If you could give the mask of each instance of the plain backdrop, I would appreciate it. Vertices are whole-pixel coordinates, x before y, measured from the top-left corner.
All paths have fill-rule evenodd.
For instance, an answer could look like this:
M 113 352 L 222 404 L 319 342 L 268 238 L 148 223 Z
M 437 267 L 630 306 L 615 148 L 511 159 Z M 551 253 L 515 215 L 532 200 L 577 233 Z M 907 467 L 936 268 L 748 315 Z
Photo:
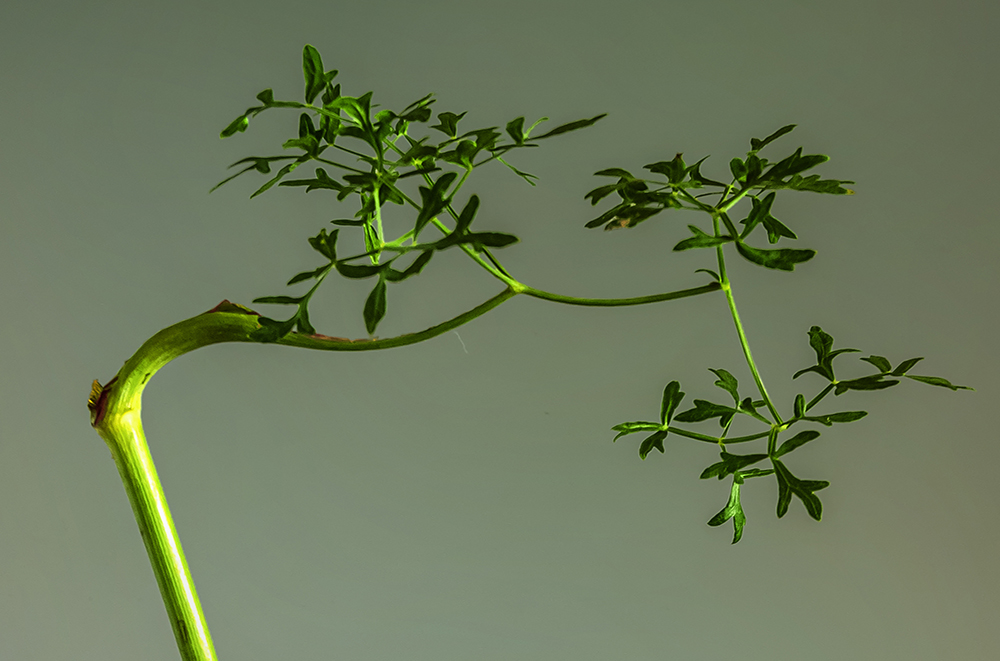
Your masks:
M 816 411 L 869 410 L 863 421 L 820 429 L 822 437 L 787 458 L 800 478 L 829 480 L 822 523 L 811 520 L 798 500 L 779 521 L 772 478 L 747 483 L 744 541 L 731 546 L 732 528 L 705 525 L 726 502 L 730 482 L 698 479 L 718 448 L 675 436 L 643 463 L 635 453 L 643 434 L 612 441 L 615 423 L 657 418 L 663 385 L 677 379 L 689 397 L 726 401 L 709 368 L 729 369 L 749 397 L 753 386 L 722 294 L 627 308 L 584 308 L 519 297 L 454 332 L 414 346 L 366 353 L 321 353 L 274 346 L 220 345 L 185 356 L 161 371 L 145 391 L 145 427 L 222 660 L 479 660 L 1000 659 L 996 478 L 1000 441 L 995 422 L 1000 224 L 996 213 L 1000 5 L 986 0 L 698 1 L 245 1 L 89 2 L 6 0 L 0 14 L 0 660 L 176 660 L 176 646 L 127 500 L 107 448 L 89 426 L 86 401 L 92 379 L 106 380 L 155 331 L 220 303 L 304 291 L 286 280 L 323 263 L 305 240 L 358 208 L 329 192 L 277 187 L 250 201 L 264 177 L 251 172 L 208 195 L 240 157 L 280 155 L 283 140 L 297 136 L 298 110 L 272 110 L 253 120 L 247 133 L 220 141 L 219 132 L 270 86 L 278 99 L 301 100 L 303 44 L 316 45 L 348 96 L 374 91 L 373 102 L 397 111 L 433 91 L 436 111 L 466 112 L 460 131 L 550 116 L 535 132 L 606 112 L 599 124 L 508 155 L 511 164 L 540 178 L 533 188 L 496 161 L 474 172 L 459 195 L 483 200 L 474 227 L 517 234 L 522 242 L 494 253 L 516 277 L 534 287 L 571 296 L 632 297 L 705 284 L 712 251 L 671 252 L 698 214 L 666 212 L 627 232 L 583 228 L 612 202 L 591 206 L 584 193 L 610 180 L 592 174 L 610 166 L 633 170 L 681 152 L 709 177 L 727 177 L 729 160 L 781 125 L 799 124 L 769 152 L 777 159 L 798 148 L 832 156 L 816 173 L 856 181 L 854 197 L 782 192 L 772 211 L 819 255 L 791 273 L 756 268 L 730 251 L 729 266 L 742 319 L 768 389 L 786 417 L 797 392 L 812 397 L 825 382 L 817 375 L 790 376 L 815 361 L 806 332 L 815 324 L 858 353 L 837 359 L 841 379 L 870 373 L 861 356 L 926 357 L 911 373 L 941 376 L 978 390 L 954 392 L 907 380 L 890 390 L 829 397 Z M 390 286 L 379 338 L 416 331 L 461 313 L 504 288 L 457 249 L 438 254 L 420 277 Z M 330 277 L 313 300 L 313 321 L 322 334 L 366 338 L 361 309 L 373 282 Z M 385 218 L 393 237 L 413 223 L 413 213 L 393 206 Z M 356 233 L 344 231 L 343 246 L 361 246 Z M 275 317 L 289 308 L 256 305 Z M 715 421 L 689 428 L 715 433 Z

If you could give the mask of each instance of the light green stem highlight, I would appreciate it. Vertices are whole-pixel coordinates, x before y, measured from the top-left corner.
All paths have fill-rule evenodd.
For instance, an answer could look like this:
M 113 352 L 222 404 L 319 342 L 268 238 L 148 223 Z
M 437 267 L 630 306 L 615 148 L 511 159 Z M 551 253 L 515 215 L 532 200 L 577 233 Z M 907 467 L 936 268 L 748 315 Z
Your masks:
M 146 548 L 183 661 L 213 661 L 217 659 L 209 630 L 195 587 L 145 436 L 141 419 L 141 394 L 153 374 L 173 359 L 201 347 L 222 342 L 255 342 L 251 335 L 261 327 L 258 313 L 242 306 L 223 301 L 216 308 L 161 330 L 143 344 L 109 383 L 102 386 L 95 380 L 88 403 L 93 427 L 105 441 L 117 466 Z M 390 338 L 353 340 L 326 336 L 291 333 L 274 342 L 281 345 L 326 350 L 351 351 L 383 349 L 416 343 L 449 331 L 483 314 L 520 293 L 568 304 L 595 306 L 632 305 L 686 297 L 718 290 L 718 283 L 691 289 L 628 299 L 595 299 L 568 297 L 538 290 L 513 281 L 504 291 L 465 313 L 422 331 Z

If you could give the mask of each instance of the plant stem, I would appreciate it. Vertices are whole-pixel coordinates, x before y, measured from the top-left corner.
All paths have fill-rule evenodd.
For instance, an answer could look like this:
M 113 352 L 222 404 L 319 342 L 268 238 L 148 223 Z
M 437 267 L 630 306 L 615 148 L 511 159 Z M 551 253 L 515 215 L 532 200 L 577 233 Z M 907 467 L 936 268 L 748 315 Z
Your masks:
M 723 245 L 716 246 L 722 288 L 724 291 L 738 335 L 743 352 L 746 360 L 759 391 L 765 403 L 772 414 L 775 424 L 782 425 L 782 420 L 771 400 L 754 362 L 750 348 L 737 310 L 730 282 L 725 267 Z M 712 213 L 715 236 L 719 236 L 719 218 L 722 212 Z M 731 227 L 730 231 L 734 231 Z
M 204 346 L 225 342 L 255 342 L 252 336 L 260 327 L 258 312 L 224 301 L 211 310 L 161 330 L 143 344 L 109 383 L 102 387 L 95 379 L 88 404 L 92 425 L 108 446 L 119 472 L 146 548 L 183 661 L 217 661 L 212 640 L 190 571 L 146 440 L 141 420 L 141 394 L 152 375 L 174 358 Z M 685 297 L 717 290 L 718 283 L 692 289 L 629 299 L 589 299 L 568 297 L 533 289 L 516 282 L 499 294 L 458 316 L 422 331 L 383 339 L 351 340 L 316 334 L 290 333 L 274 342 L 282 345 L 325 350 L 354 351 L 382 349 L 416 343 L 449 331 L 480 316 L 520 293 L 565 303 L 594 306 L 639 304 Z

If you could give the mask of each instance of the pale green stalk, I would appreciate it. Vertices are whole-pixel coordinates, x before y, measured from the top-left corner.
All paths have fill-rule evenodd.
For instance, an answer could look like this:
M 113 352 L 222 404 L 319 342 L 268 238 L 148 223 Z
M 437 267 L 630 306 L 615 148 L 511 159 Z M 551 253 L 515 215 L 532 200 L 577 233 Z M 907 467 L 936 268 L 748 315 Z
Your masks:
M 258 312 L 224 301 L 211 310 L 168 327 L 147 340 L 108 384 L 101 386 L 95 379 L 88 404 L 93 427 L 105 441 L 117 466 L 146 548 L 183 661 L 213 661 L 217 658 L 203 611 L 145 436 L 141 419 L 141 394 L 154 373 L 174 358 L 204 346 L 225 342 L 254 342 L 251 336 L 260 326 Z M 717 290 L 716 283 L 697 288 L 629 299 L 594 299 L 570 297 L 541 291 L 513 281 L 504 291 L 461 315 L 420 332 L 390 338 L 352 340 L 321 335 L 288 334 L 274 343 L 282 345 L 324 350 L 351 351 L 375 350 L 407 345 L 426 340 L 461 326 L 520 293 L 564 303 L 590 306 L 631 305 L 681 298 Z

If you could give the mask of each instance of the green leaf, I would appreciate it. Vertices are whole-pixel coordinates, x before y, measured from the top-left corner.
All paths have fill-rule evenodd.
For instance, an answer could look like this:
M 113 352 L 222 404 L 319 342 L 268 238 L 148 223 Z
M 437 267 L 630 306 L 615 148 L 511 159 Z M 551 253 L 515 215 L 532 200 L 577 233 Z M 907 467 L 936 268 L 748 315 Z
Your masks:
M 730 162 L 730 170 L 737 182 L 742 182 L 746 181 L 747 169 L 746 165 L 740 158 L 733 158 Z
M 833 422 L 840 423 L 846 423 L 855 421 L 867 416 L 867 411 L 848 411 L 810 417 L 803 417 L 800 419 L 805 420 L 818 422 L 826 426 L 831 426 Z
M 366 300 L 363 313 L 365 323 L 367 331 L 371 336 L 386 313 L 386 286 L 384 277 L 380 277 L 378 281 Z
M 687 171 L 691 181 L 701 186 L 709 185 L 711 186 L 726 187 L 724 183 L 706 178 L 700 172 L 700 164 L 709 157 L 706 156 L 691 166 L 689 166 Z
M 812 326 L 808 332 L 810 339 L 810 345 L 817 354 L 817 365 L 801 370 L 793 375 L 793 379 L 807 372 L 815 372 L 823 376 L 833 383 L 836 379 L 832 364 L 833 358 L 842 353 L 849 352 L 856 352 L 860 350 L 850 348 L 831 351 L 833 343 L 833 338 L 818 326 Z
M 767 230 L 769 243 L 774 244 L 783 236 L 787 238 L 796 239 L 797 235 L 769 213 L 776 195 L 772 192 L 761 201 L 755 197 L 751 197 L 752 209 L 747 218 L 740 222 L 746 226 L 740 237 L 745 239 L 758 224 L 763 224 Z
M 828 156 L 819 154 L 802 156 L 802 149 L 800 146 L 796 152 L 770 167 L 762 176 L 762 180 L 766 180 L 777 181 L 789 176 L 803 172 L 829 160 Z
M 750 142 L 752 151 L 756 152 L 760 150 L 769 143 L 790 132 L 798 125 L 792 124 L 781 128 L 762 140 L 751 138 Z
M 917 358 L 912 358 L 902 362 L 892 371 L 891 376 L 902 376 L 918 362 L 924 359 L 922 356 Z
M 430 260 L 433 255 L 433 250 L 429 249 L 421 252 L 421 254 L 412 262 L 410 266 L 403 271 L 400 271 L 390 268 L 386 270 L 386 279 L 390 282 L 399 282 L 419 273 Z
M 714 384 L 730 393 L 734 399 L 734 403 L 738 405 L 740 401 L 737 389 L 738 387 L 738 382 L 736 378 L 732 376 L 729 372 L 723 369 L 716 369 L 708 368 L 712 372 L 719 378 Z
M 821 180 L 819 175 L 814 175 L 804 178 L 799 175 L 794 175 L 787 182 L 781 181 L 768 181 L 760 183 L 758 187 L 768 190 L 777 190 L 786 189 L 831 194 L 854 194 L 853 190 L 842 187 L 841 184 L 854 184 L 854 181 L 842 180 Z
M 220 134 L 220 138 L 226 138 L 231 136 L 238 132 L 244 132 L 248 126 L 249 122 L 249 112 L 238 117 L 229 124 Z
M 295 318 L 297 332 L 310 335 L 316 334 L 316 330 L 312 325 L 309 320 L 307 305 L 305 302 L 301 304 Z
M 872 355 L 870 356 L 861 358 L 861 360 L 871 363 L 883 373 L 888 373 L 891 369 L 891 365 L 887 359 L 881 356 Z
M 707 269 L 696 269 L 695 272 L 705 272 L 712 276 L 717 282 L 721 283 L 721 279 L 719 275 L 714 271 Z
M 819 437 L 821 433 L 813 430 L 808 430 L 799 433 L 782 443 L 772 456 L 777 458 L 794 450 L 802 445 Z
M 863 390 L 868 391 L 884 389 L 897 385 L 900 382 L 896 380 L 882 380 L 886 375 L 880 374 L 855 379 L 836 382 L 835 389 L 835 395 L 839 395 L 850 390 Z
M 607 115 L 607 113 L 603 113 L 589 119 L 579 120 L 562 125 L 542 135 L 532 138 L 533 140 L 537 140 L 546 138 L 565 133 L 571 131 L 587 127 L 592 125 Z
M 445 172 L 433 183 L 431 189 L 424 186 L 418 187 L 422 200 L 422 205 L 416 221 L 413 236 L 415 241 L 417 236 L 424 226 L 445 209 L 448 203 L 445 194 L 448 188 L 457 177 L 455 172 Z
M 265 192 L 286 175 L 294 170 L 300 164 L 309 158 L 307 155 L 297 159 L 296 162 L 290 163 L 280 169 L 273 179 L 268 181 L 249 197 L 251 199 Z
M 684 392 L 680 391 L 680 385 L 678 381 L 670 381 L 664 389 L 661 402 L 660 417 L 661 424 L 669 424 L 676 409 L 685 396 Z
M 336 244 L 339 233 L 339 229 L 334 230 L 328 235 L 325 228 L 320 230 L 319 234 L 314 237 L 310 237 L 308 240 L 312 248 L 321 254 L 332 262 L 337 262 Z
M 335 263 L 335 267 L 342 276 L 352 279 L 362 279 L 381 274 L 384 269 L 388 268 L 394 259 L 381 264 L 369 265 L 353 265 L 338 261 Z
M 267 297 L 261 297 L 253 299 L 252 303 L 275 304 L 291 304 L 298 305 L 303 300 L 301 297 L 279 296 L 271 296 Z
M 612 441 L 614 442 L 622 436 L 643 431 L 661 430 L 662 425 L 654 422 L 636 421 L 638 422 L 631 422 L 621 423 L 611 428 L 614 431 L 619 432 Z
M 468 113 L 466 112 L 459 114 L 448 112 L 443 112 L 438 114 L 439 124 L 428 127 L 445 133 L 449 138 L 455 138 L 457 135 L 457 122 L 461 119 Z
M 947 380 L 941 377 L 925 376 L 919 376 L 903 375 L 907 378 L 911 379 L 932 385 L 944 387 L 948 388 L 954 391 L 961 389 L 974 390 L 974 388 L 963 386 L 957 386 L 952 384 Z
M 749 396 L 739 403 L 738 409 L 743 412 L 766 424 L 770 425 L 771 423 L 757 412 L 756 407 L 761 406 L 766 403 L 762 400 L 753 401 Z
M 683 159 L 681 153 L 677 153 L 672 161 L 662 161 L 642 166 L 652 172 L 667 176 L 668 182 L 672 184 L 682 182 L 685 178 L 688 172 L 688 168 Z
M 313 46 L 306 44 L 303 51 L 303 71 L 305 82 L 305 102 L 310 105 L 315 98 L 323 89 L 326 83 L 323 65 L 321 57 L 319 53 Z
M 661 453 L 665 452 L 663 440 L 667 435 L 667 430 L 661 430 L 644 439 L 640 446 L 639 451 L 640 459 L 645 460 L 651 450 L 654 448 L 658 449 Z
M 306 280 L 318 277 L 320 275 L 329 267 L 323 266 L 311 271 L 303 272 L 296 275 L 287 282 L 287 286 Z
M 795 418 L 801 418 L 804 414 L 806 409 L 804 396 L 802 394 L 798 394 L 794 400 L 793 409 Z
M 736 244 L 738 252 L 748 261 L 767 268 L 788 271 L 793 271 L 796 264 L 808 261 L 816 254 L 814 250 L 780 249 L 768 250 L 754 248 L 738 240 Z
M 506 132 L 511 136 L 517 146 L 523 145 L 525 141 L 523 129 L 524 117 L 522 116 L 508 122 L 505 128 Z
M 738 410 L 729 407 L 716 404 L 703 400 L 694 400 L 695 408 L 683 412 L 677 415 L 674 419 L 680 422 L 697 422 L 702 421 L 716 417 L 720 417 L 720 426 L 724 427 Z
M 711 526 L 717 526 L 721 525 L 730 519 L 733 519 L 734 533 L 732 544 L 737 543 L 741 539 L 743 528 L 745 527 L 746 519 L 740 500 L 740 482 L 734 479 L 731 489 L 731 493 L 727 505 L 707 523 Z
M 705 469 L 700 476 L 700 479 L 706 479 L 712 477 L 716 477 L 720 480 L 730 474 L 733 474 L 743 468 L 768 458 L 768 454 L 734 455 L 722 450 L 720 454 L 722 461 L 714 464 Z
M 821 520 L 822 512 L 822 504 L 814 492 L 830 486 L 828 481 L 800 480 L 794 476 L 780 460 L 772 459 L 779 488 L 779 494 L 777 508 L 777 515 L 780 519 L 787 511 L 792 495 L 798 497 L 803 503 L 810 516 L 817 521 Z
M 741 478 L 752 478 L 765 476 L 770 475 L 774 473 L 774 469 L 748 469 L 750 470 L 741 471 L 735 475 Z
M 262 316 L 257 319 L 262 327 L 254 331 L 249 336 L 250 341 L 265 343 L 274 342 L 282 338 L 292 331 L 298 316 L 294 316 L 290 319 L 286 321 L 278 321 Z
M 688 225 L 688 229 L 694 234 L 694 237 L 681 241 L 673 247 L 673 251 L 680 251 L 697 248 L 704 248 L 718 246 L 733 241 L 733 237 L 726 235 L 718 237 L 709 235 L 693 225 Z
M 622 178 L 628 180 L 632 180 L 636 179 L 631 173 L 626 170 L 619 168 L 608 168 L 595 172 L 593 176 L 613 176 Z

